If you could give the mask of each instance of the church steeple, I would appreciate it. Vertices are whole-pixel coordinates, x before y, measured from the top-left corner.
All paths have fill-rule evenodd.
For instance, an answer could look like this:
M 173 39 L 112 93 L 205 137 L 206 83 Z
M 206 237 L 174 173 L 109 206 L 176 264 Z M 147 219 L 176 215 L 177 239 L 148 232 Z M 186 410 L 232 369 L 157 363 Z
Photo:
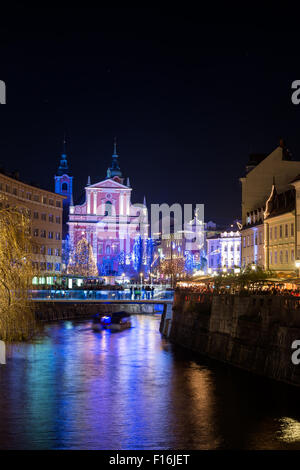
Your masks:
M 73 204 L 73 197 L 72 188 L 73 178 L 69 169 L 67 160 L 66 141 L 66 135 L 64 134 L 62 153 L 61 152 L 60 163 L 58 169 L 54 178 L 55 180 L 55 193 L 65 196 L 65 198 L 63 201 L 63 239 L 65 239 L 68 229 L 67 224 L 69 212 L 69 206 Z
M 110 167 L 108 168 L 107 173 L 107 179 L 110 178 L 112 178 L 116 176 L 120 178 L 122 177 L 122 173 L 120 168 L 119 165 L 118 159 L 119 157 L 117 153 L 117 145 L 116 136 L 114 139 L 114 146 L 112 158 L 112 163 Z
M 60 164 L 56 175 L 61 176 L 64 174 L 70 175 L 69 168 L 67 160 L 66 145 L 66 136 L 64 133 L 63 146 L 63 150 L 61 154 Z

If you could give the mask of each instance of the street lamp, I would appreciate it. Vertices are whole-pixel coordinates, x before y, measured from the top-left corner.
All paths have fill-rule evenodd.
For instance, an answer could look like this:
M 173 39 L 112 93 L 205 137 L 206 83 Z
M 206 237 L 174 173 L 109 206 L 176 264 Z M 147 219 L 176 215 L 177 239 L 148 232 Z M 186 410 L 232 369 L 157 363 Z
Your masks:
M 253 263 L 251 266 L 251 268 L 253 271 L 256 270 L 256 265 Z
M 142 285 L 143 273 L 140 273 L 140 282 L 142 288 Z

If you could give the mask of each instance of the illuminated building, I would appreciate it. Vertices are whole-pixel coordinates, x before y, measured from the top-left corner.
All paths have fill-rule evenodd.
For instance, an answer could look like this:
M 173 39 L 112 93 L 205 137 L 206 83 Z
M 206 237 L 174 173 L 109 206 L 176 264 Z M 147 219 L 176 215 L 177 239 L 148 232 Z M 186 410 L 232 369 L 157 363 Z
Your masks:
M 84 197 L 76 204 L 70 204 L 68 224 L 71 250 L 74 250 L 81 239 L 85 238 L 91 246 L 98 268 L 99 274 L 105 276 L 116 276 L 131 270 L 139 274 L 143 264 L 143 254 L 145 250 L 145 243 L 148 233 L 148 225 L 143 223 L 143 218 L 146 214 L 146 209 L 144 205 L 132 205 L 131 200 L 131 189 L 128 177 L 125 185 L 119 165 L 117 150 L 115 141 L 111 165 L 108 169 L 106 179 L 91 185 L 90 178 L 84 190 Z
M 265 264 L 267 268 L 277 272 L 290 273 L 295 272 L 295 263 L 297 251 L 296 214 L 296 195 L 300 190 L 299 184 L 300 180 L 296 179 L 291 184 L 295 187 L 278 194 L 277 188 L 274 181 L 270 195 L 266 204 L 264 225 L 265 233 Z
M 33 251 L 31 255 L 32 261 L 34 268 L 40 271 L 43 276 L 51 277 L 60 273 L 61 269 L 62 239 L 62 212 L 63 196 L 54 193 L 20 181 L 18 174 L 11 176 L 4 173 L 0 173 L 0 194 L 2 199 L 1 204 L 7 206 L 12 206 L 17 207 L 25 211 L 29 215 L 31 223 L 31 234 L 34 242 Z M 51 279 L 48 283 L 52 283 Z
M 264 213 L 266 202 L 270 195 L 274 176 L 276 181 L 277 190 L 281 192 L 285 190 L 290 182 L 296 175 L 300 173 L 300 162 L 292 160 L 292 156 L 281 139 L 279 146 L 270 155 L 252 155 L 246 169 L 246 175 L 240 179 L 242 186 L 242 227 L 241 231 L 242 241 L 241 252 L 242 266 L 246 266 L 254 263 L 264 267 L 266 258 L 265 252 Z
M 220 271 L 224 269 L 232 270 L 235 268 L 240 267 L 241 263 L 241 237 L 239 231 L 225 231 L 220 234 L 211 237 L 206 239 L 207 245 L 207 266 L 209 273 Z

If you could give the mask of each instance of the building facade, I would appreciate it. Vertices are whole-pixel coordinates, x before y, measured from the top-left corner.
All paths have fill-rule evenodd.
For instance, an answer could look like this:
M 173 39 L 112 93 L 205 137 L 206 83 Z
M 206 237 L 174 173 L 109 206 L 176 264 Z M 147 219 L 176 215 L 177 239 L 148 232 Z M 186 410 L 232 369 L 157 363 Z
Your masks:
M 228 270 L 233 270 L 240 267 L 241 263 L 241 236 L 239 231 L 225 231 L 220 234 L 211 237 L 206 239 L 207 245 L 207 267 L 209 273 L 219 272 L 225 269 Z
M 266 268 L 284 274 L 291 273 L 295 273 L 296 247 L 296 191 L 294 187 L 281 193 L 278 193 L 274 182 L 270 196 L 266 204 L 264 225 L 265 239 L 265 264 Z
M 145 263 L 146 243 L 148 236 L 148 226 L 145 222 L 147 210 L 143 204 L 135 205 L 131 204 L 131 189 L 128 177 L 125 185 L 119 165 L 117 150 L 115 142 L 111 165 L 107 171 L 107 175 L 105 179 L 95 184 L 88 184 L 85 188 L 85 199 L 74 205 L 70 204 L 68 227 L 69 225 L 69 241 L 71 250 L 75 251 L 79 242 L 84 238 L 92 248 L 94 258 L 97 264 L 99 276 L 115 276 L 127 273 L 139 273 Z
M 31 255 L 33 265 L 35 269 L 45 276 L 51 276 L 59 274 L 61 270 L 62 242 L 62 226 L 63 196 L 42 189 L 25 183 L 20 180 L 16 174 L 15 177 L 0 173 L 0 188 L 1 204 L 5 206 L 13 206 L 25 211 L 29 216 L 31 223 L 31 234 L 33 241 L 33 252 Z
M 281 139 L 279 146 L 269 155 L 257 155 L 252 157 L 246 168 L 246 175 L 240 179 L 242 186 L 242 227 L 241 231 L 242 241 L 241 255 L 242 263 L 244 267 L 250 264 L 255 264 L 266 268 L 265 238 L 264 215 L 266 204 L 271 192 L 274 179 L 276 180 L 277 191 L 281 192 L 285 191 L 290 183 L 296 175 L 300 173 L 300 162 L 292 160 L 292 156 Z

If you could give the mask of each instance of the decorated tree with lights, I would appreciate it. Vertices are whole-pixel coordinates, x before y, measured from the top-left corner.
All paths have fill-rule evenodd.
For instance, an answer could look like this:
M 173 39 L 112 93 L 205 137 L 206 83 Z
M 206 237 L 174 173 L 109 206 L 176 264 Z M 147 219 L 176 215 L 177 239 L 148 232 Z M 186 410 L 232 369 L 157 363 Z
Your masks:
M 180 276 L 185 274 L 185 262 L 184 258 L 175 258 L 171 259 L 165 259 L 161 262 L 160 269 L 161 273 L 165 276 L 169 276 L 171 279 L 171 283 L 173 287 L 174 283 L 174 280 Z
M 88 242 L 85 238 L 82 238 L 77 244 L 74 252 L 70 254 L 70 258 L 67 272 L 70 274 L 83 276 L 88 277 L 94 277 L 98 276 L 98 271 L 96 262 L 91 245 Z
M 33 306 L 30 296 L 30 290 L 32 286 L 32 278 L 38 273 L 34 270 L 31 256 L 33 249 L 33 245 L 30 233 L 30 222 L 29 217 L 16 208 L 10 207 L 0 209 L 0 321 L 0 339 L 4 341 L 18 341 L 26 339 L 32 336 L 36 329 L 36 324 Z

